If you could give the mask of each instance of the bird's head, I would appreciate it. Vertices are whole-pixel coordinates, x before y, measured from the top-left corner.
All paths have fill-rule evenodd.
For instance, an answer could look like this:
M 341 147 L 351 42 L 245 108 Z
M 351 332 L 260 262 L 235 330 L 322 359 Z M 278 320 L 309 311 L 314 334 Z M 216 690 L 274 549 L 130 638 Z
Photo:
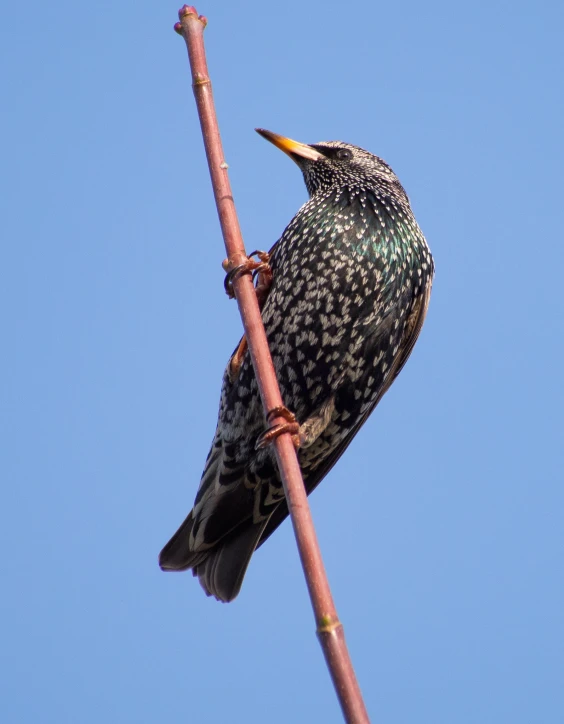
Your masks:
M 379 188 L 407 198 L 398 178 L 388 164 L 380 158 L 359 147 L 339 141 L 330 141 L 311 144 L 304 144 L 263 129 L 254 129 L 262 136 L 288 155 L 301 168 L 310 197 L 336 186 L 343 186 L 355 188 Z

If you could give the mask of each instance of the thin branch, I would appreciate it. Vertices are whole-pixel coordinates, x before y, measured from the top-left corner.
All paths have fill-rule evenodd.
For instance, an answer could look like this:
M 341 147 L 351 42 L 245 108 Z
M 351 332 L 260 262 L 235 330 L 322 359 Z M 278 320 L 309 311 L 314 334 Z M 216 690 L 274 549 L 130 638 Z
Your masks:
M 315 617 L 318 635 L 325 657 L 346 721 L 352 724 L 366 724 L 369 720 L 345 641 L 343 627 L 339 620 L 326 575 L 291 434 L 287 432 L 277 437 L 273 443 Z M 193 86 L 216 203 L 228 258 L 228 268 L 232 269 L 247 259 L 233 199 L 221 142 L 204 48 L 203 31 L 208 21 L 198 14 L 194 7 L 184 6 L 179 12 L 180 22 L 175 25 L 175 30 L 185 38 L 192 72 Z M 264 408 L 265 414 L 283 405 L 251 276 L 247 273 L 236 278 L 233 284 Z M 270 417 L 273 425 L 285 423 L 284 417 Z

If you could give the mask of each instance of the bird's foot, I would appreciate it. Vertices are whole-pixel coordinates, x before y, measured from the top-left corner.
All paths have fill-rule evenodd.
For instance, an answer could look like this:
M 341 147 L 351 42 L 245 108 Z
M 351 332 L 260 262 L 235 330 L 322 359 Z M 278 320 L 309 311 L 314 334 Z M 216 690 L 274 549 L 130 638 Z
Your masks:
M 257 282 L 255 290 L 259 307 L 261 311 L 268 296 L 273 280 L 273 273 L 270 264 L 270 255 L 268 252 L 260 251 L 255 252 L 261 263 L 254 273 L 253 278 L 257 276 Z
M 225 291 L 230 298 L 234 298 L 233 281 L 240 275 L 246 273 L 252 273 L 253 279 L 258 275 L 255 291 L 260 311 L 262 310 L 272 284 L 273 274 L 269 263 L 270 253 L 262 251 L 254 251 L 243 263 L 228 271 L 229 267 L 229 259 L 224 260 L 222 266 L 227 272 L 224 283 Z M 244 335 L 229 363 L 229 377 L 232 383 L 237 379 L 248 346 L 246 338 Z M 257 256 L 260 261 L 256 262 L 251 257 Z
M 269 263 L 270 257 L 269 253 L 264 251 L 254 251 L 248 256 L 246 261 L 229 270 L 226 275 L 224 282 L 224 288 L 229 298 L 235 298 L 233 286 L 233 282 L 241 275 L 249 273 L 253 275 L 253 280 L 258 274 L 258 283 L 256 289 L 257 296 L 260 308 L 264 303 L 269 289 L 272 282 L 272 271 Z M 229 260 L 225 260 L 222 265 L 224 269 L 228 269 L 229 265 Z M 257 256 L 259 261 L 252 260 L 252 256 Z
M 256 450 L 264 449 L 269 445 L 280 435 L 287 432 L 291 434 L 293 444 L 297 450 L 300 446 L 300 426 L 294 414 L 284 406 L 272 408 L 267 415 L 267 423 L 278 417 L 284 418 L 286 422 L 275 425 L 268 428 L 258 437 L 255 446 Z

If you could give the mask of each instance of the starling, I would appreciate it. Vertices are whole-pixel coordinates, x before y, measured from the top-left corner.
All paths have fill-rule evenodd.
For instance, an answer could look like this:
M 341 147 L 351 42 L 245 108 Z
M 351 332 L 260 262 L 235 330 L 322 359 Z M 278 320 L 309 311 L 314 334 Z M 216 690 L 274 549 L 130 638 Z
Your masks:
M 272 283 L 261 312 L 284 403 L 298 420 L 298 456 L 308 495 L 336 463 L 403 367 L 420 333 L 427 312 L 434 270 L 431 252 L 414 217 L 406 193 L 390 166 L 377 156 L 340 140 L 307 145 L 261 129 L 256 131 L 284 152 L 301 168 L 310 198 L 295 215 L 270 253 Z M 249 354 L 241 344 L 227 366 L 223 379 L 217 427 L 192 511 L 159 555 L 162 570 L 193 570 L 207 594 L 227 603 L 238 595 L 252 553 L 268 538 L 289 514 L 272 447 L 256 446 L 266 423 Z

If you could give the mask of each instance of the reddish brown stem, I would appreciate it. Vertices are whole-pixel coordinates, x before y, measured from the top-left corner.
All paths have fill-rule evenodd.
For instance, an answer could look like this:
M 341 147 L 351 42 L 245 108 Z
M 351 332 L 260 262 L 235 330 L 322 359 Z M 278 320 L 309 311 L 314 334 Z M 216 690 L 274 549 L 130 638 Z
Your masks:
M 325 657 L 346 721 L 355 724 L 366 724 L 369 720 L 345 641 L 343 628 L 338 618 L 325 571 L 291 434 L 289 431 L 275 437 L 273 443 L 315 617 L 318 635 Z M 232 194 L 222 147 L 204 48 L 203 31 L 208 21 L 191 6 L 184 6 L 179 12 L 180 21 L 174 28 L 186 41 L 191 68 L 194 91 L 217 208 L 228 257 L 228 267 L 233 268 L 247 259 Z M 244 274 L 234 279 L 233 284 L 266 416 L 273 410 L 284 407 L 269 350 L 256 295 L 250 274 Z M 283 416 L 269 416 L 273 425 L 287 423 Z

